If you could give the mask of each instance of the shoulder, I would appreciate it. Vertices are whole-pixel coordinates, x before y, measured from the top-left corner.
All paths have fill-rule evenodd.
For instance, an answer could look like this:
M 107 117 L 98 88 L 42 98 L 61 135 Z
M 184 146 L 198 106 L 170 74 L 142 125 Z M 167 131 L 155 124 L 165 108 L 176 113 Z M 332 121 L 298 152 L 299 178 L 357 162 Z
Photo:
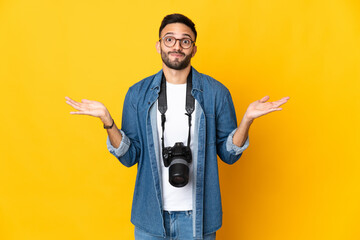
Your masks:
M 137 98 L 151 94 L 151 91 L 152 93 L 154 89 L 160 88 L 161 78 L 162 74 L 162 70 L 160 70 L 160 71 L 155 74 L 154 74 L 143 79 L 131 86 L 128 91 L 128 95 L 131 95 L 136 97 Z
M 229 90 L 228 89 L 224 84 L 210 76 L 206 74 L 202 73 L 200 73 L 195 70 L 195 77 L 198 79 L 201 90 L 205 93 L 210 93 L 218 95 L 225 95 L 223 96 L 230 94 Z
M 147 77 L 141 80 L 133 85 L 129 88 L 129 91 L 134 92 L 140 92 L 138 91 L 144 90 L 150 87 L 153 82 L 154 79 L 157 74 L 153 74 L 153 75 Z

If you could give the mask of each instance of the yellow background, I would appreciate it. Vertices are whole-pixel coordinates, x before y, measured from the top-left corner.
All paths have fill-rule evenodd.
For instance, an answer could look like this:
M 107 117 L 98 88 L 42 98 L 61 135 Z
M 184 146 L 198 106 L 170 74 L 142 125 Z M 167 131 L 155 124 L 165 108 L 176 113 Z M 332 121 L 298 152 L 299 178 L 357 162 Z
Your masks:
M 255 120 L 250 130 L 250 146 L 239 161 L 231 167 L 219 161 L 224 213 L 223 226 L 217 236 L 221 240 L 360 240 L 360 167 L 359 158 L 360 23 L 360 2 L 356 0 L 313 0 L 167 1 L 96 1 L 1 0 L 0 5 L 0 72 L 1 86 L 0 203 L 0 240 L 85 239 L 133 239 L 133 225 L 129 222 L 136 167 L 125 168 L 105 148 L 106 133 L 98 119 L 86 116 L 70 116 L 71 107 L 65 104 L 65 95 L 78 100 L 85 98 L 103 102 L 120 126 L 123 100 L 126 92 L 132 84 L 161 70 L 161 59 L 155 49 L 160 22 L 166 14 L 177 12 L 185 14 L 195 22 L 198 32 L 198 51 L 192 63 L 197 70 L 218 79 L 231 90 L 239 122 L 250 103 L 268 94 L 273 101 L 285 96 L 291 96 L 283 111 L 272 113 Z

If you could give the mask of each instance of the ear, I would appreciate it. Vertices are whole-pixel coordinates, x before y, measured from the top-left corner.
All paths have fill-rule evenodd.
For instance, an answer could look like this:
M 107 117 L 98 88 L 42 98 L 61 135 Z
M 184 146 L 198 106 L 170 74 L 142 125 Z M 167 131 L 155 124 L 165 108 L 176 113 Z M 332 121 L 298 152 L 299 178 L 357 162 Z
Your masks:
M 156 44 L 156 49 L 159 54 L 161 54 L 160 43 L 160 41 L 157 41 Z
M 195 45 L 193 46 L 192 57 L 194 57 L 197 51 L 197 46 Z

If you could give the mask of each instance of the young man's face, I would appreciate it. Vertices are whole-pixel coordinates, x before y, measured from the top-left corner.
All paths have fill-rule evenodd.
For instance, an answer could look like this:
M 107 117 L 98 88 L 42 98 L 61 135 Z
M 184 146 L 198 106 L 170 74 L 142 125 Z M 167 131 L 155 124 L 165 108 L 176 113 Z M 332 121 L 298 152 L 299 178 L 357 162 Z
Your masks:
M 184 24 L 180 23 L 173 23 L 165 26 L 160 35 L 161 39 L 156 44 L 157 51 L 161 54 L 162 60 L 167 67 L 177 70 L 181 70 L 189 66 L 191 58 L 196 54 L 197 48 L 194 43 L 191 42 L 195 40 L 195 35 L 189 27 Z M 167 37 L 173 37 L 177 39 L 184 39 L 181 45 L 180 40 L 177 40 L 174 46 L 170 47 L 165 44 L 165 41 L 171 42 L 171 39 L 167 39 Z M 190 40 L 191 44 L 188 49 L 186 45 Z

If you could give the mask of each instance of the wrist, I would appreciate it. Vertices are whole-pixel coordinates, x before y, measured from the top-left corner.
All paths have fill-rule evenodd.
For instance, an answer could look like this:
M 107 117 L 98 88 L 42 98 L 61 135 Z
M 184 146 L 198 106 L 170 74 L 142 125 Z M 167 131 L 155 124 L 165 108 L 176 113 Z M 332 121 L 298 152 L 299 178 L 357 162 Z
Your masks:
M 244 123 L 251 124 L 254 120 L 255 119 L 250 117 L 245 113 L 242 121 L 244 121 Z
M 105 126 L 110 126 L 113 122 L 113 120 L 110 114 L 108 113 L 107 113 L 102 117 L 100 117 L 101 120 Z
M 105 123 L 103 127 L 105 128 L 103 129 L 109 129 L 113 128 L 113 127 L 115 123 L 113 119 L 112 118 L 112 123 L 109 125 L 105 125 Z

